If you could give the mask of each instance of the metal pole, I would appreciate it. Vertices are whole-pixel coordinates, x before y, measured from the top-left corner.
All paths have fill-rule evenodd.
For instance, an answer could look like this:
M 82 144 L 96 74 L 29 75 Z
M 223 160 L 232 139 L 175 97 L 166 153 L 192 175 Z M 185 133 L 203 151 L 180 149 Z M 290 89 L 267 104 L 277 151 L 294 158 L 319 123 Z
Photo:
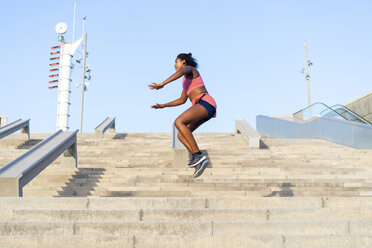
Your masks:
M 305 64 L 306 72 L 307 88 L 308 100 L 309 114 L 309 118 L 311 115 L 311 111 L 310 104 L 311 106 L 310 95 L 310 90 L 309 81 L 310 77 L 308 67 L 307 50 L 307 45 L 305 40 L 304 44 L 305 56 Z
M 85 29 L 84 31 L 85 27 L 85 24 L 86 16 L 84 16 L 82 26 L 82 34 L 84 34 L 84 33 Z
M 74 0 L 74 7 L 73 22 L 73 29 L 72 40 L 72 44 L 74 42 L 75 30 L 75 25 L 76 11 L 76 0 Z
M 82 76 L 82 80 L 81 89 L 82 87 L 81 94 L 81 107 L 80 124 L 80 133 L 84 132 L 83 131 L 82 127 L 83 119 L 83 111 L 84 97 L 85 83 L 85 79 L 86 61 L 86 56 L 87 38 L 87 33 L 85 33 L 84 36 L 84 47 L 83 64 Z

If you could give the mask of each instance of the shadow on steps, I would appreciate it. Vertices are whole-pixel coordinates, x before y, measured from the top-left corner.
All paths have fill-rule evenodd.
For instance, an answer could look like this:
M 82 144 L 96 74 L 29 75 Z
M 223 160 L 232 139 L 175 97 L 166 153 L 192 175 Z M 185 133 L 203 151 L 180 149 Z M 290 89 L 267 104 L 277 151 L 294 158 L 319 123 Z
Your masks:
M 260 140 L 260 149 L 269 149 L 268 145 L 264 142 L 265 141 Z
M 266 197 L 273 197 L 277 196 L 282 197 L 292 197 L 294 196 L 293 192 L 291 188 L 293 185 L 290 183 L 283 183 L 280 191 L 274 191 L 270 194 L 265 196 Z
M 128 134 L 126 133 L 118 133 L 112 138 L 115 139 L 125 139 Z
M 18 146 L 17 145 L 17 149 L 30 149 L 38 144 L 42 141 L 44 140 L 41 139 L 32 139 L 25 141 L 25 142 Z
M 65 187 L 62 187 L 63 191 L 58 191 L 58 197 L 82 197 L 91 196 L 95 186 L 97 186 L 98 181 L 99 182 L 106 170 L 103 168 L 79 168 L 73 176 L 72 174 L 72 179 L 69 179 L 69 182 L 67 182 Z

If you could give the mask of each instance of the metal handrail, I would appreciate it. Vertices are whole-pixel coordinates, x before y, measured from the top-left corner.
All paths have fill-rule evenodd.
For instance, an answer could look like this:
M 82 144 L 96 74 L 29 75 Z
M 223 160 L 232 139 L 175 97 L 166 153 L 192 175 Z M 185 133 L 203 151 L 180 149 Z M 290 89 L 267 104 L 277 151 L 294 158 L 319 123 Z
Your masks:
M 111 130 L 108 132 L 111 132 L 113 130 L 115 133 L 115 121 L 116 117 L 112 118 L 107 117 L 106 119 L 95 128 L 95 131 L 96 137 L 103 138 L 104 133 L 107 129 Z
M 330 107 L 333 108 L 337 106 L 339 106 L 345 109 L 354 115 L 359 119 L 365 123 L 372 125 L 372 123 L 362 117 L 348 108 L 348 107 L 345 106 L 340 104 L 337 104 Z
M 30 132 L 29 128 L 30 124 L 29 125 L 30 119 L 26 120 L 18 119 L 20 120 L 15 121 L 0 128 L 0 139 L 5 137 L 21 129 L 22 129 L 22 132 L 28 133 L 28 139 L 30 139 Z
M 293 116 L 296 117 L 296 113 L 297 114 L 301 112 L 303 112 L 309 108 L 311 108 L 313 105 L 320 104 L 324 106 L 328 109 L 333 112 L 338 116 L 339 116 L 344 119 L 347 120 L 348 120 L 348 119 L 338 113 L 332 109 L 332 108 L 321 102 L 317 102 L 315 103 L 314 103 L 309 106 L 294 113 Z
M 19 157 L 0 168 L 0 188 L 5 189 L 5 190 L 0 191 L 0 196 L 23 196 L 23 187 L 32 180 L 63 153 L 65 153 L 60 163 L 66 166 L 77 167 L 77 144 L 76 135 L 79 130 L 72 132 L 64 132 L 60 130 L 55 133 L 30 150 Z M 73 156 L 73 159 L 68 158 Z

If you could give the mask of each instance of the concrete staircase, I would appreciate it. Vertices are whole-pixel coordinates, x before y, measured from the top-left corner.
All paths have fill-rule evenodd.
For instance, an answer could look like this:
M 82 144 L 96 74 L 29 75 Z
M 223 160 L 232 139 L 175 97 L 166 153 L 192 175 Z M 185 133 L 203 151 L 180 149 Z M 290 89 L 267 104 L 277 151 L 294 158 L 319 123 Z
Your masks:
M 271 198 L 237 197 L 160 197 L 98 198 L 94 197 L 74 198 L 0 198 L 0 235 L 6 237 L 0 239 L 0 247 L 33 247 L 353 247 L 369 247 L 372 243 L 372 202 L 371 198 L 323 198 L 317 197 Z
M 184 166 L 178 167 L 173 167 L 173 152 L 170 147 L 171 136 L 167 134 L 131 134 L 119 136 L 115 139 L 109 138 L 102 140 L 98 140 L 91 136 L 86 135 L 78 140 L 78 169 L 68 169 L 60 168 L 58 161 L 47 169 L 24 189 L 24 197 L 31 196 L 212 196 L 336 196 L 372 196 L 372 151 L 366 150 L 358 150 L 318 140 L 285 140 L 263 139 L 268 149 L 249 149 L 246 141 L 241 135 L 229 134 L 197 134 L 196 138 L 201 148 L 205 149 L 211 162 L 212 168 L 207 169 L 201 177 L 196 179 L 191 177 L 195 169 L 188 169 Z
M 199 145 L 208 155 L 213 168 L 208 168 L 200 178 L 192 179 L 193 169 L 173 166 L 173 152 L 170 147 L 171 134 L 124 134 L 108 135 L 102 140 L 96 139 L 93 134 L 84 134 L 78 137 L 78 169 L 61 168 L 59 159 L 25 187 L 23 198 L 0 198 L 0 247 L 60 247 L 284 247 L 372 247 L 372 198 L 364 196 L 372 196 L 372 151 L 354 149 L 319 140 L 278 140 L 263 138 L 265 149 L 249 149 L 247 141 L 240 135 L 230 133 L 216 134 L 195 134 Z M 0 164 L 4 164 L 23 153 L 16 136 L 0 143 Z M 21 148 L 27 149 L 49 135 L 33 134 L 30 142 L 22 144 Z

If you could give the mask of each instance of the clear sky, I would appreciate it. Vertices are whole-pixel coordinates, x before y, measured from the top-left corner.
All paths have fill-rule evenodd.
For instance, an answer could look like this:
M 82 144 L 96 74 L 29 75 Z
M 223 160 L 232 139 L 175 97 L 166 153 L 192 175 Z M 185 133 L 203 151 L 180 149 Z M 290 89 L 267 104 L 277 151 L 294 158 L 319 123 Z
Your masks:
M 307 106 L 307 92 L 305 75 L 300 72 L 304 65 L 304 40 L 308 42 L 308 56 L 314 65 L 310 69 L 311 100 L 330 104 L 344 104 L 371 91 L 372 45 L 372 1 L 368 0 L 259 1 L 245 0 L 183 1 L 167 0 L 151 1 L 77 0 L 76 27 L 75 37 L 82 37 L 82 17 L 87 16 L 85 29 L 88 33 L 88 63 L 92 69 L 92 79 L 85 97 L 83 132 L 93 132 L 95 127 L 107 116 L 117 116 L 116 128 L 118 132 L 170 132 L 174 119 L 191 105 L 189 101 L 182 106 L 157 110 L 149 109 L 152 104 L 169 102 L 181 96 L 181 80 L 175 81 L 158 91 L 150 91 L 147 86 L 151 82 L 160 83 L 174 73 L 174 59 L 180 52 L 191 52 L 200 64 L 199 70 L 210 94 L 215 98 L 218 105 L 217 116 L 200 128 L 199 132 L 234 132 L 234 119 L 246 119 L 254 128 L 256 114 L 268 115 L 291 114 Z M 55 25 L 59 22 L 66 22 L 69 28 L 64 36 L 67 41 L 72 41 L 73 0 L 40 1 L 16 0 L 0 2 L 0 115 L 8 115 L 8 122 L 31 118 L 31 132 L 54 132 L 56 128 L 57 100 L 57 89 L 48 90 L 50 46 L 58 44 L 58 36 L 55 31 Z M 78 129 L 80 118 L 80 89 L 73 86 L 81 81 L 81 71 L 76 64 L 71 82 L 70 130 Z M 73 59 L 82 56 L 78 52 Z

